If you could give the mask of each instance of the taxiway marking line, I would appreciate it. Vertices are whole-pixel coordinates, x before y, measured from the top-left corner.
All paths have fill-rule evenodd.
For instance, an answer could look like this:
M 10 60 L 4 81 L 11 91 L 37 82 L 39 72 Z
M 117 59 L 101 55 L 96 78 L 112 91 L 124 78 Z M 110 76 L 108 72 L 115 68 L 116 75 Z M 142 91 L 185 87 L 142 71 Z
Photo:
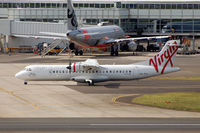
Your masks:
M 137 124 L 131 123 L 124 124 L 120 123 L 122 124 L 118 123 L 113 123 L 105 124 L 101 123 L 97 124 L 79 124 L 81 123 L 73 124 L 55 124 L 57 123 L 53 124 L 55 123 L 49 124 L 41 124 L 41 123 L 37 125 L 42 126 L 68 126 L 72 127 L 72 126 L 76 127 L 83 126 L 119 126 L 117 127 L 122 126 L 200 126 L 200 124 L 193 124 L 195 123 L 191 124 L 193 123 L 189 124 L 182 124 L 178 123 L 177 125 L 177 123 L 173 124 L 165 123 L 167 124 L 160 124 L 156 123 L 152 124 L 144 123 L 145 124 L 139 123 L 138 124 L 136 123 Z M 9 126 L 22 126 L 20 125 L 27 126 L 31 124 L 26 123 L 28 124 L 24 124 L 24 123 L 22 124 L 9 124 Z M 7 124 L 1 124 L 1 126 L 5 125 Z
M 146 124 L 148 123 L 141 124 L 143 123 L 139 124 L 134 124 L 130 123 L 124 124 L 114 124 L 110 123 L 112 124 L 89 124 L 87 125 L 96 126 L 200 126 L 200 124 L 167 124 L 169 123 L 165 124 L 157 124 L 159 123 L 151 124 Z
M 132 96 L 136 96 L 140 94 L 128 94 L 126 95 L 122 95 L 112 98 L 112 102 L 116 103 L 117 104 L 130 105 L 134 105 L 130 103 L 119 102 L 116 100 L 123 97 Z
M 13 96 L 18 99 L 24 102 L 33 106 L 34 106 L 34 109 L 30 111 L 36 110 L 40 108 L 40 106 L 29 101 L 24 98 L 21 97 L 15 94 L 14 93 L 13 91 L 9 91 L 5 89 L 1 88 L 0 89 L 0 90 L 8 94 L 9 95 Z M 23 111 L 25 112 L 21 112 L 21 113 L 30 112 L 28 111 Z M 17 113 L 16 112 L 16 114 L 17 114 Z

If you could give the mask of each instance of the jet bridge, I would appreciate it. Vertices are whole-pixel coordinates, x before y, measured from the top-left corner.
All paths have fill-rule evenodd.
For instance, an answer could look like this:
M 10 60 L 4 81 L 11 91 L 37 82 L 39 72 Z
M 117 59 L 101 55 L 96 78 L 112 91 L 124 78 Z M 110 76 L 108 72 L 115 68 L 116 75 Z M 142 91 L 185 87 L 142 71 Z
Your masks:
M 11 20 L 6 19 L 4 20 L 0 20 L 0 34 L 2 34 L 9 37 L 6 38 L 8 38 L 7 43 L 9 48 L 18 48 L 21 46 L 28 46 L 33 47 L 39 43 L 43 42 L 47 42 L 50 43 L 55 40 L 52 39 L 45 39 L 30 37 L 15 37 L 15 35 L 19 35 L 36 36 L 43 36 L 45 35 L 39 33 L 42 32 L 58 32 L 64 33 L 67 31 L 67 27 L 66 24 L 62 23 L 53 23 L 35 22 L 27 22 Z

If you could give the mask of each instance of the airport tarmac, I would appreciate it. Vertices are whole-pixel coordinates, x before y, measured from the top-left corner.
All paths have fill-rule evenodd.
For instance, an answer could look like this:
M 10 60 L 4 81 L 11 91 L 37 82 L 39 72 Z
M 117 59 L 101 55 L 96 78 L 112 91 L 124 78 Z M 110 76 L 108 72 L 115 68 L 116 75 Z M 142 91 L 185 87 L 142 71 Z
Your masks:
M 46 56 L 44 59 L 39 56 L 31 54 L 15 54 L 10 56 L 1 54 L 0 59 L 0 118 L 9 118 L 13 117 L 18 118 L 40 118 L 44 117 L 53 118 L 59 118 L 68 117 L 77 118 L 112 117 L 116 117 L 118 118 L 123 117 L 164 118 L 200 118 L 200 113 L 195 112 L 177 111 L 132 104 L 127 104 L 127 99 L 117 100 L 117 98 L 125 96 L 137 96 L 148 93 L 174 92 L 181 91 L 193 91 L 200 92 L 200 75 L 199 71 L 200 65 L 200 55 L 178 55 L 175 62 L 175 65 L 181 68 L 181 71 L 148 79 L 129 81 L 121 81 L 97 83 L 95 86 L 87 86 L 87 84 L 77 84 L 76 82 L 68 81 L 43 82 L 33 81 L 29 82 L 28 85 L 24 85 L 22 81 L 14 77 L 15 73 L 23 69 L 25 66 L 33 64 L 64 64 L 68 65 L 69 58 L 65 55 L 55 56 Z M 126 64 L 133 63 L 145 60 L 152 56 L 154 53 L 145 53 L 147 56 L 132 56 L 127 54 L 117 57 L 111 57 L 108 55 L 87 56 L 77 57 L 74 56 L 73 61 L 82 61 L 88 58 L 97 58 L 100 64 Z M 172 80 L 168 79 L 172 78 Z
M 91 132 L 100 132 L 119 133 L 123 132 L 127 133 L 131 132 L 142 133 L 150 132 L 155 133 L 165 132 L 176 133 L 180 133 L 178 132 L 184 133 L 186 132 L 195 133 L 199 132 L 200 126 L 200 120 L 195 118 L 186 118 L 188 119 L 182 118 L 127 118 L 44 118 L 16 118 L 9 118 L 4 119 L 0 119 L 0 131 L 4 133 L 10 132 L 21 133 L 25 132 L 27 133 L 35 131 L 38 132 L 60 132 L 82 132 L 90 133 Z

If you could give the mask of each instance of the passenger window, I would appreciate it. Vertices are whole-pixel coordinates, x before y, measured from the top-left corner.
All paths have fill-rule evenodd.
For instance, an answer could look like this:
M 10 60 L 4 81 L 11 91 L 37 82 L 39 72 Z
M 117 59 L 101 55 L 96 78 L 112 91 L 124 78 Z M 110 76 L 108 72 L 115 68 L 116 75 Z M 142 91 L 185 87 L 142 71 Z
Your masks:
M 63 72 L 64 74 L 64 69 Z
M 84 73 L 84 71 L 81 72 Z
M 105 72 L 108 73 L 108 71 Z
M 115 72 L 118 73 L 118 71 Z
M 121 70 L 118 72 L 121 73 Z
M 55 72 L 58 73 L 58 70 Z
M 109 72 L 112 73 L 112 71 Z
M 128 72 L 131 73 L 131 71 Z
M 95 72 L 98 73 L 98 71 Z
M 55 71 L 52 72 L 55 73 Z

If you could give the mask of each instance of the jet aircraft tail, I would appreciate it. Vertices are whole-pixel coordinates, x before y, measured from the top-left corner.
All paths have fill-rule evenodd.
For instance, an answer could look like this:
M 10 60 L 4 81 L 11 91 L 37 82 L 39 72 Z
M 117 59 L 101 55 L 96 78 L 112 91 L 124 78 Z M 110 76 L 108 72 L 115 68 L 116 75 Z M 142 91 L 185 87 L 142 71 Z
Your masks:
M 67 0 L 67 12 L 68 26 L 68 30 L 76 30 L 78 26 L 78 24 L 75 12 L 73 5 L 71 1 L 72 0 Z
M 179 68 L 175 68 L 174 65 L 174 60 L 177 53 L 178 49 L 180 45 L 180 40 L 169 40 L 171 41 L 167 41 L 165 45 L 160 52 L 154 55 L 153 57 L 146 61 L 141 63 L 137 63 L 137 65 L 145 65 L 152 66 L 154 67 L 156 72 L 161 74 L 165 73 L 172 72 L 180 70 Z

